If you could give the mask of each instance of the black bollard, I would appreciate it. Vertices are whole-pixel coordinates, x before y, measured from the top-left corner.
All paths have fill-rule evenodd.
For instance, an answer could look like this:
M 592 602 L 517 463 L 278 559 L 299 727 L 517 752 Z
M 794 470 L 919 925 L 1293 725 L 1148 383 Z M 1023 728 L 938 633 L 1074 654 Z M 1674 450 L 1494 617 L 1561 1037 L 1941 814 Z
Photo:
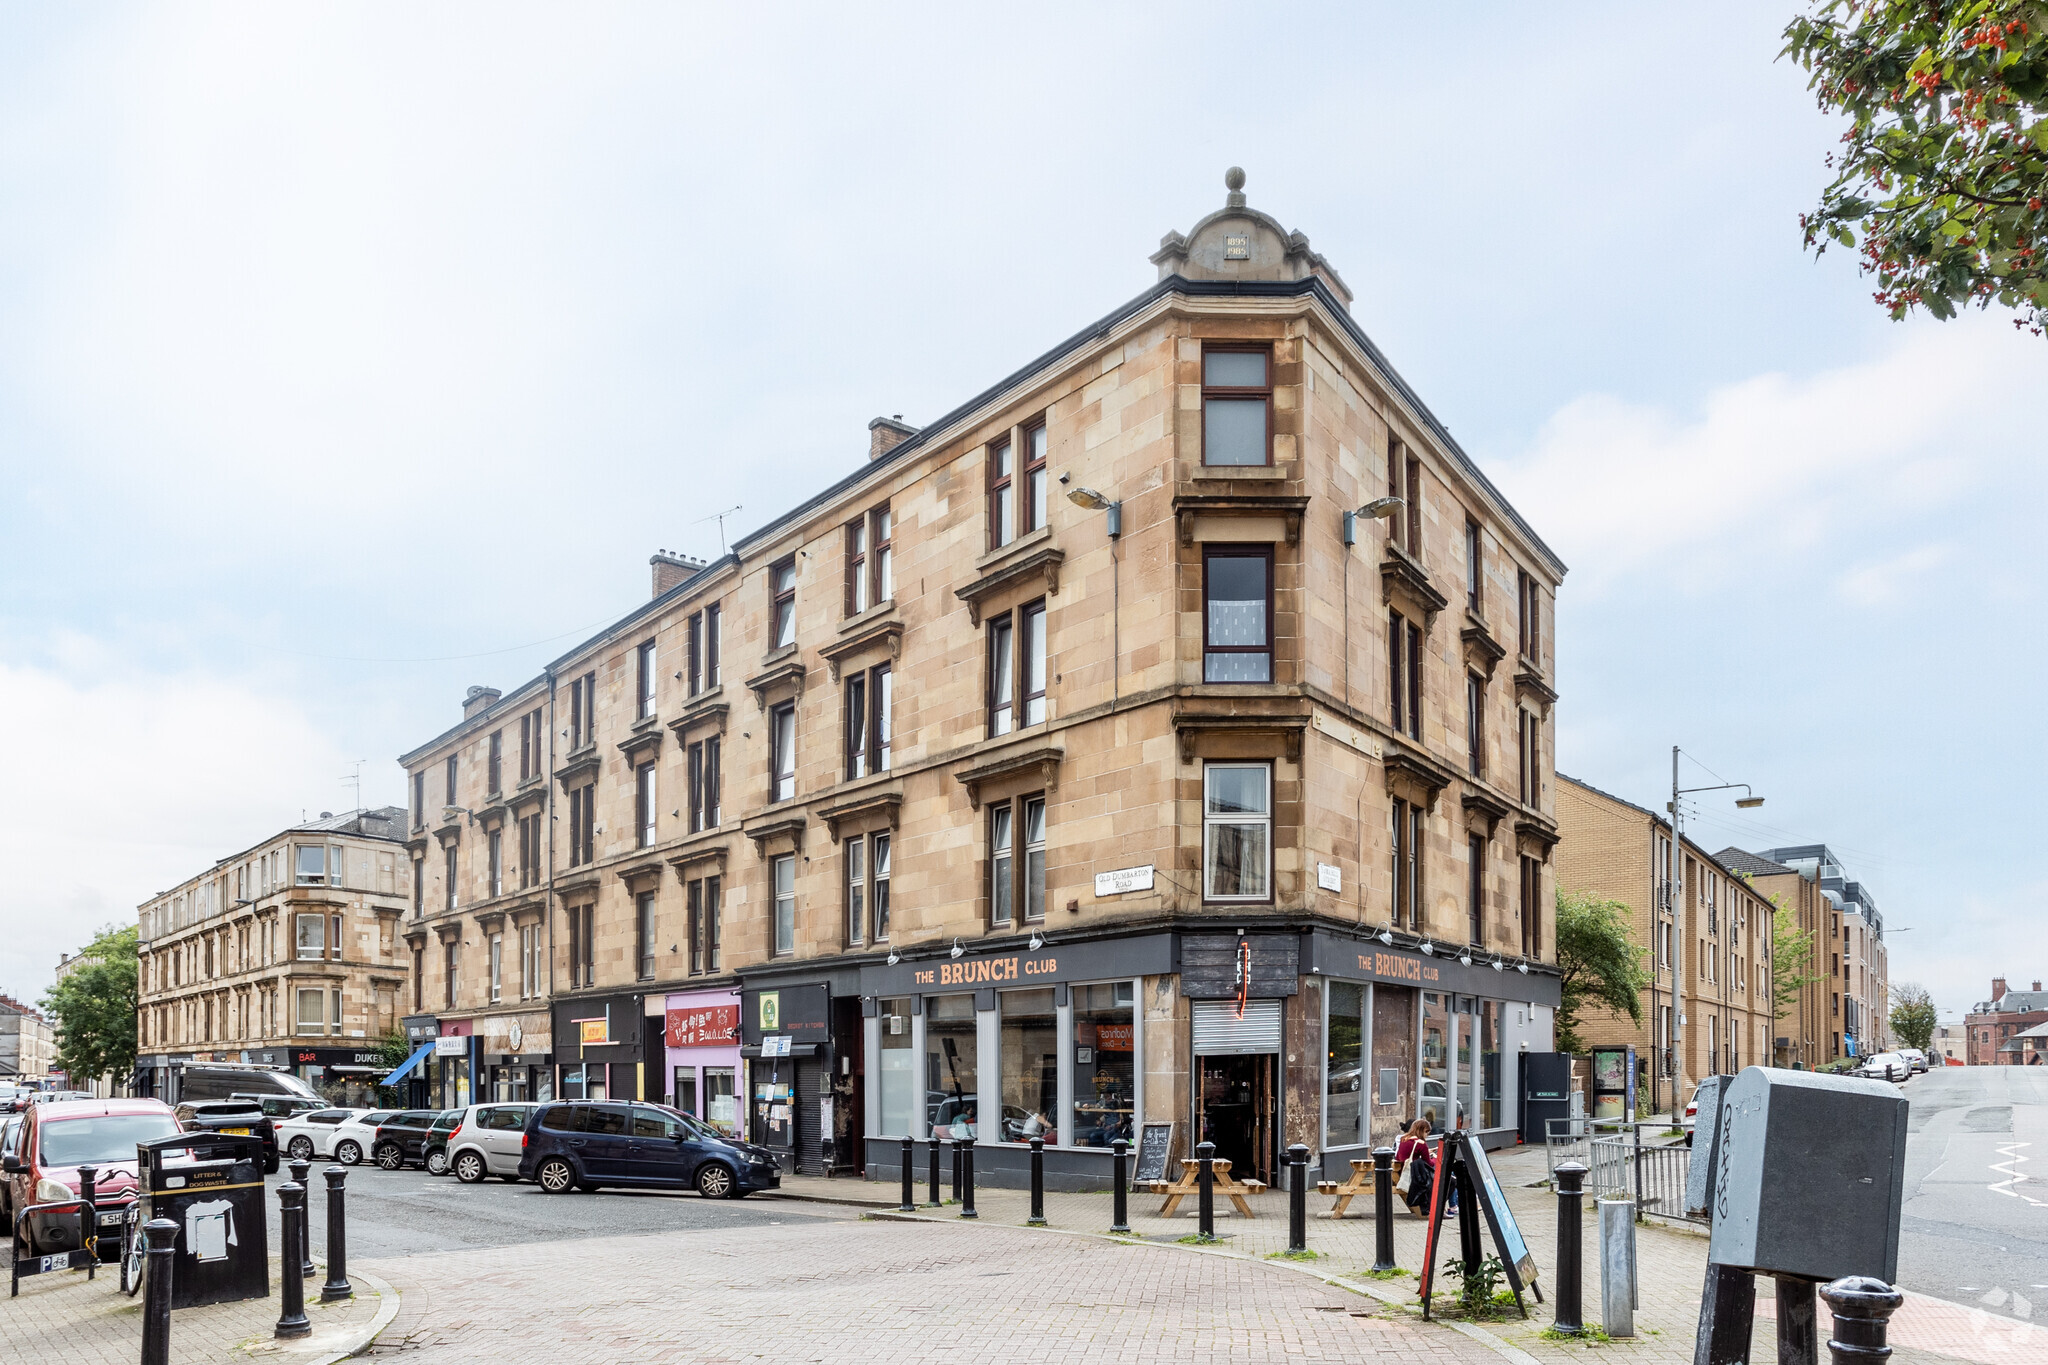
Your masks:
M 327 1186 L 326 1237 L 327 1278 L 321 1290 L 320 1299 L 323 1303 L 352 1297 L 352 1286 L 346 1276 L 345 1184 L 347 1171 L 338 1165 L 326 1168 L 323 1174 Z
M 1308 1149 L 1303 1144 L 1294 1144 L 1288 1148 L 1288 1162 L 1291 1177 L 1289 1193 L 1289 1252 L 1306 1252 L 1306 1196 Z
M 1205 1141 L 1197 1145 L 1198 1167 L 1198 1236 L 1205 1241 L 1214 1240 L 1214 1202 L 1213 1187 L 1214 1177 L 1213 1164 L 1215 1148 L 1213 1142 Z
M 1030 1214 L 1027 1220 L 1028 1226 L 1045 1226 L 1043 1177 L 1044 1173 L 1043 1158 L 1044 1138 L 1035 1136 L 1029 1139 L 1030 1149 Z
M 964 1219 L 978 1218 L 974 1202 L 974 1142 L 972 1138 L 962 1139 L 959 1147 L 962 1176 L 960 1217 Z
M 906 1137 L 902 1145 L 901 1194 L 898 1212 L 913 1212 L 915 1208 L 913 1186 L 915 1147 L 914 1138 Z
M 178 1226 L 168 1218 L 156 1218 L 139 1229 L 147 1244 L 147 1259 L 142 1336 L 141 1365 L 168 1365 L 171 1316 L 173 1263 Z
M 273 1331 L 277 1339 L 294 1339 L 311 1335 L 311 1324 L 304 1310 L 303 1276 L 293 1273 L 303 1245 L 306 1215 L 304 1186 L 293 1182 L 286 1182 L 277 1188 L 281 1209 L 282 1276 L 282 1311 Z
M 1394 1149 L 1382 1146 L 1372 1152 L 1375 1176 L 1374 1208 L 1375 1212 L 1375 1262 L 1372 1268 L 1375 1272 L 1397 1270 L 1394 1253 L 1393 1218 L 1394 1192 L 1393 1160 L 1396 1154 Z
M 1903 1295 L 1883 1281 L 1872 1277 L 1853 1276 L 1838 1279 L 1822 1287 L 1819 1292 L 1834 1316 L 1833 1328 L 1828 1344 L 1832 1365 L 1876 1365 L 1893 1355 L 1887 1341 L 1889 1317 L 1902 1305 Z
M 311 1278 L 316 1272 L 310 1256 L 310 1160 L 293 1160 L 286 1163 L 292 1181 L 308 1192 L 306 1202 L 305 1215 L 302 1221 L 300 1246 L 301 1278 Z
M 1558 1243 L 1553 1327 L 1559 1332 L 1574 1335 L 1582 1332 L 1581 1301 L 1582 1183 L 1588 1169 L 1581 1163 L 1572 1160 L 1556 1167 L 1558 1206 Z M 1476 1220 L 1479 1214 L 1477 1208 L 1468 1208 L 1463 1212 L 1468 1219 Z
M 1118 1138 L 1112 1141 L 1113 1219 L 1110 1231 L 1114 1233 L 1126 1233 L 1130 1232 L 1127 1203 L 1127 1183 L 1128 1139 Z
M 97 1237 L 98 1217 L 96 1184 L 97 1168 L 90 1164 L 82 1164 L 77 1168 L 80 1179 L 81 1214 L 80 1246 L 89 1252 L 87 1267 L 89 1280 L 95 1278 L 98 1259 Z
M 962 1200 L 962 1139 L 954 1138 L 951 1143 L 952 1157 L 952 1201 L 957 1204 Z
M 942 1207 L 940 1141 L 936 1134 L 928 1139 L 928 1169 L 930 1193 L 930 1204 L 934 1207 Z

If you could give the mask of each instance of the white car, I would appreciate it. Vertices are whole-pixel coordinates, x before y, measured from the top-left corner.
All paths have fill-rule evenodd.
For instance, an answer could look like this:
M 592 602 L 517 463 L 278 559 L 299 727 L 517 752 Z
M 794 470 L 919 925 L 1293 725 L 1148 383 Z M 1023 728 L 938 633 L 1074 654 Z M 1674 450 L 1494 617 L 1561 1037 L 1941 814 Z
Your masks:
M 479 1183 L 491 1174 L 511 1182 L 517 1180 L 524 1144 L 524 1132 L 528 1117 L 538 1105 L 528 1102 L 502 1102 L 470 1106 L 446 1141 L 446 1167 L 463 1183 Z
M 1924 1051 L 1912 1048 L 1900 1049 L 1900 1055 L 1906 1059 L 1915 1073 L 1925 1073 L 1929 1067 L 1928 1059 Z
M 329 1155 L 342 1164 L 352 1166 L 360 1163 L 374 1149 L 377 1127 L 391 1118 L 399 1111 L 379 1109 L 344 1111 L 351 1115 L 334 1124 L 329 1131 Z M 285 1140 L 280 1126 L 280 1141 Z
M 1856 1070 L 1854 1074 L 1871 1078 L 1898 1081 L 1907 1080 L 1913 1073 L 1913 1067 L 1909 1059 L 1897 1052 L 1883 1052 L 1869 1056 Z
M 275 1122 L 276 1141 L 281 1152 L 290 1159 L 307 1160 L 318 1158 L 334 1158 L 338 1130 L 347 1122 L 373 1111 L 351 1108 L 324 1108 L 304 1112 Z

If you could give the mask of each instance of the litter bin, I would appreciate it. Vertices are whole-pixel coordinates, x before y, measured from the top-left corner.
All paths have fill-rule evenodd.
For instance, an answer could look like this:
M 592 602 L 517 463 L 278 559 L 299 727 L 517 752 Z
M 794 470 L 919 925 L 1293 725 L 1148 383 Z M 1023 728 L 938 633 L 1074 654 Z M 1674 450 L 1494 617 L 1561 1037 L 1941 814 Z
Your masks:
M 137 1143 L 141 1209 L 137 1226 L 164 1217 L 178 1226 L 172 1261 L 172 1309 L 269 1297 L 268 1250 L 263 1165 L 266 1147 L 259 1137 L 194 1131 Z

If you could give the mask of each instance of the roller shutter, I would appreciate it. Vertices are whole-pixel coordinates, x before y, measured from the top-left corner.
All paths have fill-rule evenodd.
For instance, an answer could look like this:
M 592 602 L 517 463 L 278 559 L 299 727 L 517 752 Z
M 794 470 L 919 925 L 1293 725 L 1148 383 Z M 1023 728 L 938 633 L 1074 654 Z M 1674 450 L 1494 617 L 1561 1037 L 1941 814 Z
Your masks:
M 1194 1055 L 1220 1055 L 1278 1053 L 1282 1045 L 1281 1000 L 1249 1000 L 1240 1019 L 1236 1001 L 1192 1001 Z

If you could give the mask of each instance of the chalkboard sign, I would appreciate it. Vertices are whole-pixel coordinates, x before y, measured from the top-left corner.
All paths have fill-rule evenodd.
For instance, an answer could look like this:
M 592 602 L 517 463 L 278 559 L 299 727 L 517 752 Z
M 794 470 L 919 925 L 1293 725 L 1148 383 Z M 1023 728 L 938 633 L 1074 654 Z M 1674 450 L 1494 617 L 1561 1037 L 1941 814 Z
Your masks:
M 1158 1182 L 1171 1182 L 1168 1167 L 1172 1155 L 1174 1122 L 1142 1124 L 1133 1183 L 1140 1185 Z
M 1501 1261 L 1509 1269 L 1518 1289 L 1533 1283 L 1537 1274 L 1537 1267 L 1507 1203 L 1504 1192 L 1479 1141 L 1468 1136 L 1462 1147 L 1462 1154 L 1474 1178 L 1475 1194 L 1483 1205 Z

